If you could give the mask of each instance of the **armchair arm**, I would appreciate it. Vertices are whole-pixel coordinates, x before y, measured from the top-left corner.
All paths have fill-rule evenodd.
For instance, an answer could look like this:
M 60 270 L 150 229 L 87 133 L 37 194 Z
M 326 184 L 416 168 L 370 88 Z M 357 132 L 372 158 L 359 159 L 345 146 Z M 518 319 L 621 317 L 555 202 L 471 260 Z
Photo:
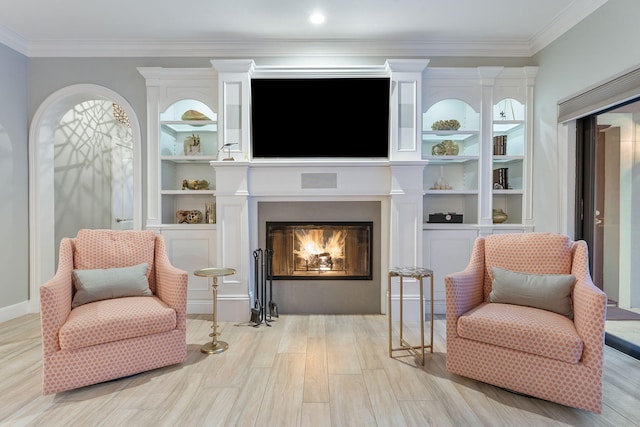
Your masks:
M 156 294 L 160 299 L 175 310 L 177 314 L 177 329 L 186 330 L 186 313 L 187 299 L 188 273 L 172 265 L 167 253 L 164 241 L 163 236 L 157 234 L 155 245 L 155 264 Z
M 573 260 L 571 274 L 577 277 L 572 296 L 575 327 L 584 344 L 582 360 L 584 364 L 600 370 L 602 369 L 602 358 L 604 342 L 607 298 L 604 292 L 595 286 L 590 275 L 588 261 L 588 249 L 585 241 L 576 241 L 573 245 Z
M 484 259 L 484 238 L 480 237 L 476 239 L 469 263 L 463 271 L 450 274 L 445 277 L 446 305 L 446 320 L 447 336 L 455 335 L 457 321 L 458 317 L 483 302 L 484 274 L 485 276 Z
M 60 349 L 58 339 L 58 334 L 59 330 L 66 320 L 71 310 L 71 306 L 73 293 L 73 284 L 72 280 L 74 243 L 74 239 L 68 238 L 63 238 L 60 243 L 58 267 L 56 273 L 53 278 L 48 281 L 39 288 L 40 298 L 40 306 L 41 328 L 43 346 L 42 350 L 44 357 L 52 354 Z

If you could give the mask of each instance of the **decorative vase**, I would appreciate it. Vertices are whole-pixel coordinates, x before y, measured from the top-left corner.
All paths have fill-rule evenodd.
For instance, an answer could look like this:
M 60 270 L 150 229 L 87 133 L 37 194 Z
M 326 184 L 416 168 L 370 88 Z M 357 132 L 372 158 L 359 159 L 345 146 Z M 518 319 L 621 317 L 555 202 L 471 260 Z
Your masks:
M 210 201 L 205 203 L 205 213 L 206 211 L 205 217 L 206 223 L 211 224 L 215 224 L 216 222 L 216 206 L 215 201 Z
M 492 211 L 492 215 L 493 223 L 496 224 L 505 222 L 508 218 L 508 215 L 501 209 L 493 209 Z

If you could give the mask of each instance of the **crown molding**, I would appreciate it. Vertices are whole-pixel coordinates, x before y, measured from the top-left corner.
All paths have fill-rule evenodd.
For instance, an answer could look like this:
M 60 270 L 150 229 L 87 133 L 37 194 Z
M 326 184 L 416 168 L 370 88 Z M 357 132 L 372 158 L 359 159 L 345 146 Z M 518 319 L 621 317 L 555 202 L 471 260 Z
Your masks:
M 413 40 L 406 41 L 329 39 L 325 40 L 277 40 L 236 40 L 185 42 L 165 41 L 142 41 L 120 40 L 109 41 L 95 40 L 67 40 L 63 41 L 45 40 L 35 41 L 29 44 L 28 57 L 223 57 L 232 58 L 282 56 L 314 57 L 329 56 L 383 56 L 387 57 L 410 56 L 464 56 L 487 57 L 529 57 L 531 53 L 528 42 L 520 40 L 479 40 L 470 42 L 464 41 L 436 40 L 431 41 Z
M 10 48 L 24 55 L 28 55 L 28 45 L 27 41 L 16 33 L 10 30 L 5 27 L 0 26 L 0 42 Z
M 609 0 L 584 0 L 579 2 L 575 1 L 569 5 L 555 18 L 551 22 L 547 27 L 542 30 L 531 39 L 529 44 L 532 55 L 540 51 L 588 16 L 607 2 Z

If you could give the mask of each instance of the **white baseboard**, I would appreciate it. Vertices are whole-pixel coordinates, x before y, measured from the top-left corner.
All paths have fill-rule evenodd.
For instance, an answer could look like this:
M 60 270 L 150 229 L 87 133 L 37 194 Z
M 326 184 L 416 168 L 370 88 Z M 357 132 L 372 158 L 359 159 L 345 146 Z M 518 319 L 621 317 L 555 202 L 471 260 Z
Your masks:
M 248 322 L 250 319 L 250 308 L 249 297 L 246 295 L 218 295 L 217 302 L 218 315 L 217 320 L 221 322 Z M 187 314 L 211 314 L 213 311 L 213 300 L 187 300 Z
M 21 316 L 30 313 L 29 308 L 29 301 L 25 301 L 9 306 L 0 308 L 0 322 L 4 322 Z
M 403 300 L 404 300 L 403 307 L 403 317 L 404 321 L 417 321 L 419 318 L 420 309 L 419 302 L 420 300 L 419 295 L 411 296 L 404 295 Z M 399 321 L 399 296 L 392 296 L 391 302 L 392 306 L 392 321 Z M 441 300 L 434 300 L 434 314 L 437 315 L 446 313 L 445 301 Z M 425 299 L 424 306 L 424 311 L 425 317 L 428 316 L 430 307 L 429 305 L 429 301 Z

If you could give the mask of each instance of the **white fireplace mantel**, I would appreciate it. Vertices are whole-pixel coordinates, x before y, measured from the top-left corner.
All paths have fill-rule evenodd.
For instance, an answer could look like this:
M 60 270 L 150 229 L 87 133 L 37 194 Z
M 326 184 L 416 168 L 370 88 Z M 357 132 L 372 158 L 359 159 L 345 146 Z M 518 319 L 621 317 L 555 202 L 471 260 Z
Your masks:
M 236 307 L 237 315 L 229 311 L 220 314 L 230 319 L 244 320 L 249 309 L 252 298 L 253 273 L 251 269 L 252 251 L 258 247 L 258 203 L 272 201 L 312 202 L 325 201 L 379 201 L 381 205 L 381 259 L 378 277 L 385 279 L 391 265 L 421 265 L 422 255 L 422 191 L 423 171 L 426 161 L 394 162 L 386 160 L 336 160 L 316 159 L 312 160 L 294 160 L 216 161 L 210 162 L 216 174 L 217 231 L 218 265 L 237 269 L 237 274 L 224 279 L 219 288 L 218 298 L 222 301 L 227 297 L 237 302 L 239 294 L 246 292 L 246 306 L 242 308 Z M 387 281 L 382 279 L 379 288 L 382 311 L 386 312 Z

